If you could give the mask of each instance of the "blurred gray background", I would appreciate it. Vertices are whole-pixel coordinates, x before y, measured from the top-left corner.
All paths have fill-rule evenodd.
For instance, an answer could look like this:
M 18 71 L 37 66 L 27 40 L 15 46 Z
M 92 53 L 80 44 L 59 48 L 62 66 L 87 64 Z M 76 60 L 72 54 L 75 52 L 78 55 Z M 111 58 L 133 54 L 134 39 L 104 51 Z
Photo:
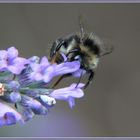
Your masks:
M 30 57 L 34 55 L 42 56 L 47 55 L 51 43 L 57 38 L 75 32 L 79 31 L 78 20 L 78 16 L 82 15 L 85 22 L 85 27 L 88 32 L 94 32 L 103 39 L 109 39 L 115 48 L 113 53 L 102 58 L 96 71 L 95 79 L 85 92 L 85 97 L 76 101 L 76 106 L 71 110 L 65 101 L 58 101 L 56 105 L 51 110 L 47 117 L 38 116 L 23 125 L 19 124 L 12 126 L 0 128 L 0 136 L 14 137 L 16 136 L 27 137 L 61 137 L 74 137 L 81 136 L 79 137 L 98 136 L 140 136 L 140 81 L 139 83 L 140 74 L 140 4 L 0 4 L 0 49 L 4 49 L 14 45 L 19 50 L 20 56 L 26 57 Z M 64 81 L 66 82 L 72 83 L 74 79 L 70 78 L 72 80 L 66 79 L 59 85 L 62 87 L 64 86 Z

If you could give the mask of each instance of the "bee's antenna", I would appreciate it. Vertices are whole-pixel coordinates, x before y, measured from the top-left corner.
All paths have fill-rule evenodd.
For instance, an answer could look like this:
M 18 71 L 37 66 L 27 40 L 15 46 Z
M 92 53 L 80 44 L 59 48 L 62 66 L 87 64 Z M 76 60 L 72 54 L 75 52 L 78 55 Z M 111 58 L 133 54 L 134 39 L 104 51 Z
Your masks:
M 84 35 L 84 28 L 82 20 L 82 16 L 79 16 L 79 22 L 80 32 L 81 42 L 82 42 Z

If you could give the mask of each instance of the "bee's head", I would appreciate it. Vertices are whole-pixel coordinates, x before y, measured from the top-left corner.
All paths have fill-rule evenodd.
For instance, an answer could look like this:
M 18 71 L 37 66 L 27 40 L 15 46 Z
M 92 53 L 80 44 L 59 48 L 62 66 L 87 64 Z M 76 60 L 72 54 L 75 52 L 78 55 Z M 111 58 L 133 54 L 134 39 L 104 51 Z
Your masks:
M 55 41 L 52 45 L 50 52 L 50 58 L 54 58 L 52 57 L 58 53 L 62 53 L 66 55 L 70 53 L 70 52 L 76 48 L 78 48 L 78 44 L 80 43 L 80 37 L 79 39 L 78 35 L 72 35 L 64 38 L 60 38 Z M 68 56 L 71 57 L 71 55 L 74 53 L 72 53 Z
M 56 54 L 57 50 L 58 49 L 60 49 L 58 47 L 63 40 L 60 38 L 56 40 L 55 40 L 52 45 L 50 49 L 50 58 L 51 58 Z

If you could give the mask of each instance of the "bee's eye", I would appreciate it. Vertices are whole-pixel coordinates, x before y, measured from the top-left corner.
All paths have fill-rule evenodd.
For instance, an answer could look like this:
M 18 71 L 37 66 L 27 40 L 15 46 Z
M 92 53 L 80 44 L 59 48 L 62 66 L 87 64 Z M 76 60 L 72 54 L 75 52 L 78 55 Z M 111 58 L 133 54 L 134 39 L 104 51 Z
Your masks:
M 63 47 L 66 49 L 68 45 L 67 42 L 64 42 L 62 46 Z

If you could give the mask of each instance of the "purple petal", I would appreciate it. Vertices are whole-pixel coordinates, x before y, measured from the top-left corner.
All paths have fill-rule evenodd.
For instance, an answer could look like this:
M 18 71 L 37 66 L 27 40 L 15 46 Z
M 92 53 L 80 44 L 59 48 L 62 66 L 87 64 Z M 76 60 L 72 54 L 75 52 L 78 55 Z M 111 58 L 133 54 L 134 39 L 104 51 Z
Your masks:
M 48 112 L 47 108 L 46 108 L 38 101 L 32 98 L 25 95 L 23 95 L 21 101 L 21 105 L 28 108 L 31 108 L 35 114 L 46 115 Z
M 5 113 L 4 117 L 3 117 L 7 126 L 8 125 L 16 124 L 16 118 L 14 114 L 10 112 L 6 112 L 8 113 Z
M 56 65 L 55 71 L 55 75 L 60 75 L 68 73 L 71 73 L 77 71 L 80 67 L 80 62 L 78 61 L 74 61 L 72 62 L 68 62 L 62 63 L 58 65 Z
M 45 72 L 44 76 L 43 80 L 45 81 L 43 82 L 49 83 L 47 82 L 51 81 L 51 79 L 55 76 L 54 72 L 55 70 L 55 66 L 56 68 L 55 63 L 54 65 L 50 65 L 45 71 L 44 74 Z
M 23 119 L 19 113 L 11 107 L 6 104 L 5 103 L 1 101 L 0 104 L 0 109 L 1 107 L 0 114 L 0 126 L 14 124 L 18 121 L 22 121 L 23 123 Z
M 34 73 L 35 72 L 40 72 L 40 65 L 36 63 L 31 64 L 30 66 Z
M 11 62 L 15 64 L 22 65 L 29 64 L 29 60 L 21 57 L 18 57 L 16 58 Z
M 79 88 L 81 88 L 85 85 L 81 83 L 80 82 L 76 88 L 76 85 L 78 84 L 75 83 L 73 84 L 69 87 L 58 89 L 54 90 L 51 94 L 51 96 L 57 99 L 66 99 L 71 96 L 71 97 L 80 98 L 84 95 L 83 91 Z
M 14 114 L 10 112 L 6 112 L 3 117 L 0 117 L 0 127 L 4 125 L 9 125 L 16 124 L 16 118 Z
M 80 98 L 84 96 L 84 94 L 82 90 L 83 89 L 79 89 L 81 88 L 85 85 L 81 83 L 80 82 L 76 88 L 76 85 L 78 84 L 75 83 L 73 84 L 69 87 L 58 89 L 54 90 L 50 95 L 52 97 L 59 100 L 65 100 L 69 102 L 71 106 L 74 104 L 74 100 L 71 98 Z
M 71 109 L 75 106 L 75 99 L 73 97 L 69 97 L 68 100 L 69 105 Z
M 39 63 L 40 58 L 37 56 L 32 56 L 32 57 L 28 59 L 31 63 Z
M 51 64 L 49 62 L 47 58 L 47 57 L 44 56 L 41 60 L 40 65 L 43 65 L 45 67 Z
M 83 76 L 86 72 L 85 70 L 81 69 L 80 69 L 76 71 L 72 74 L 74 77 L 80 77 L 82 73 Z
M 27 59 L 18 57 L 19 58 L 16 58 L 12 60 L 11 61 L 9 65 L 8 66 L 8 70 L 15 74 L 20 74 L 23 69 L 25 68 L 25 64 L 28 64 L 29 62 Z
M 21 71 L 25 68 L 22 64 L 21 66 L 19 65 L 15 65 L 17 64 L 8 66 L 8 70 L 14 74 L 18 74 L 17 75 L 21 73 Z
M 3 117 L 0 117 L 0 127 L 4 126 L 5 125 L 6 125 L 5 121 Z
M 3 50 L 0 50 L 0 60 L 7 60 L 7 51 Z
M 18 81 L 14 80 L 12 81 L 10 81 L 8 85 L 9 88 L 14 91 L 18 91 L 20 87 L 20 85 Z
M 45 71 L 44 80 L 44 82 L 48 83 L 52 78 L 56 76 L 65 74 L 74 72 L 80 68 L 80 63 L 78 61 L 74 61 L 72 62 L 68 62 L 62 63 L 58 65 L 54 64 L 49 66 Z
M 24 121 L 28 121 L 34 117 L 34 115 L 33 111 L 29 108 L 24 108 L 23 111 L 22 116 L 23 114 L 24 120 Z
M 67 58 L 65 54 L 63 53 L 61 53 L 62 58 L 63 56 L 64 62 L 67 61 Z
M 14 103 L 16 103 L 20 101 L 21 99 L 21 94 L 20 96 L 19 92 L 11 92 L 9 96 L 10 96 L 10 100 Z
M 7 68 L 7 62 L 5 60 L 1 60 L 0 63 L 0 70 L 4 70 L 2 69 Z
M 83 88 L 85 84 L 81 83 L 78 84 L 78 87 L 77 84 L 78 83 L 74 83 L 72 84 L 71 84 L 69 88 L 71 89 L 75 89 L 76 85 L 77 87 L 77 88 Z
M 15 47 L 11 47 L 7 49 L 8 58 L 11 59 L 13 59 L 17 57 L 18 55 L 18 51 Z
M 30 79 L 37 81 L 43 80 L 43 75 L 41 75 L 41 73 L 32 72 L 30 75 Z

